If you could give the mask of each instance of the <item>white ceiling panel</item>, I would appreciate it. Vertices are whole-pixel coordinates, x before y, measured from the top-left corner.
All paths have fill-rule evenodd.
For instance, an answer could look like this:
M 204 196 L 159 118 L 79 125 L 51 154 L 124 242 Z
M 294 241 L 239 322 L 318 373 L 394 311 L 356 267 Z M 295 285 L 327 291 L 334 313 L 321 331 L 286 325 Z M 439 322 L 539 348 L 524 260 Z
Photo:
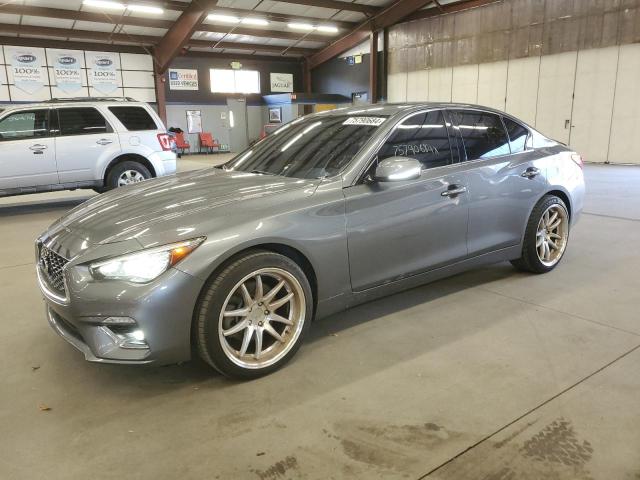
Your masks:
M 18 24 L 19 22 L 20 16 L 16 15 L 8 14 L 0 14 L 0 23 L 13 24 Z
M 79 30 L 86 30 L 102 32 L 112 32 L 115 26 L 112 24 L 91 22 L 77 21 L 75 24 L 74 29 Z
M 22 21 L 22 25 L 37 26 L 49 27 L 58 28 L 66 28 L 64 29 L 72 28 L 73 24 L 73 20 L 68 20 L 51 18 L 30 16 L 23 16 Z
M 77 10 L 82 6 L 82 0 L 29 0 L 24 3 L 30 6 L 33 6 L 66 9 Z
M 159 36 L 163 36 L 167 30 L 162 28 L 142 27 L 137 26 L 123 25 L 118 28 L 118 32 L 125 33 L 132 35 Z
M 258 0 L 218 0 L 217 5 L 219 7 L 223 7 L 245 9 L 253 9 L 261 2 Z
M 317 49 L 326 46 L 326 44 L 324 43 L 313 41 L 301 41 L 296 44 L 296 47 L 305 48 Z
M 356 22 L 360 22 L 364 21 L 366 17 L 361 13 L 357 12 L 345 11 L 341 11 L 335 15 L 335 16 L 331 18 L 340 21 Z

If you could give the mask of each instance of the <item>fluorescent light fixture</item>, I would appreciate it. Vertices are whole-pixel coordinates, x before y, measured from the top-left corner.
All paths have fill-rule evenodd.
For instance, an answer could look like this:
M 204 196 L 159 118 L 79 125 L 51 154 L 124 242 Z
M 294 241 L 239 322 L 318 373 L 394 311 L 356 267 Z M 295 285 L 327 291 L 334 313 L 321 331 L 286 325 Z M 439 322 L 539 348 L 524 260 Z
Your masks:
M 270 23 L 268 21 L 263 19 L 257 18 L 244 18 L 240 20 L 242 24 L 251 25 L 262 26 L 266 26 Z
M 288 27 L 292 29 L 303 30 L 310 31 L 314 29 L 315 28 L 313 25 L 305 23 L 288 23 Z
M 329 33 L 336 33 L 339 31 L 337 27 L 335 26 L 325 25 L 321 25 L 317 27 L 317 30 L 322 32 Z
M 209 14 L 207 18 L 208 20 L 229 23 L 239 23 L 240 19 L 237 17 L 229 15 L 219 14 Z
M 103 0 L 83 0 L 83 5 L 100 8 L 114 10 L 123 10 L 127 7 L 123 4 L 118 2 Z
M 147 5 L 142 5 L 128 4 L 127 9 L 133 12 L 147 13 L 152 14 L 163 14 L 164 10 L 158 7 Z

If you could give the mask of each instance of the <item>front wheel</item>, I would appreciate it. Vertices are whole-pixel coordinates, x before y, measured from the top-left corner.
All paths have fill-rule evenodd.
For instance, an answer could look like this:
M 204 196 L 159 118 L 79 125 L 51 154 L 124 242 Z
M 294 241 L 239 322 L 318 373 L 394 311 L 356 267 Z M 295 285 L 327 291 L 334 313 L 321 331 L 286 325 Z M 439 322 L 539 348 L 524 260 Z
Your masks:
M 511 262 L 518 269 L 534 273 L 545 273 L 555 268 L 562 258 L 565 252 L 569 236 L 569 215 L 563 200 L 553 195 L 545 195 L 533 209 L 526 228 L 523 245 L 522 256 L 518 259 Z
M 267 251 L 257 251 L 248 254 L 231 263 L 206 286 L 196 309 L 194 321 L 196 346 L 202 359 L 224 375 L 232 378 L 249 379 L 269 374 L 284 365 L 297 351 L 310 324 L 313 310 L 313 300 L 309 283 L 302 269 L 292 260 L 285 256 Z

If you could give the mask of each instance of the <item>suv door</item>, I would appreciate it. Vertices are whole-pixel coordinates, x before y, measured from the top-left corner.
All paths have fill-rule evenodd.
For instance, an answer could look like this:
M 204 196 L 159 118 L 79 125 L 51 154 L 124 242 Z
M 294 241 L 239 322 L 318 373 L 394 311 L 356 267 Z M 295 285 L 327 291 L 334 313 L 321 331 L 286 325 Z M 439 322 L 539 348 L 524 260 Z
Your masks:
M 57 108 L 58 122 L 58 130 L 56 138 L 56 154 L 60 183 L 69 183 L 102 179 L 96 178 L 97 164 L 104 165 L 117 156 L 121 150 L 118 136 L 102 114 L 94 107 L 84 106 L 80 107 L 61 107 Z
M 12 111 L 0 119 L 0 190 L 11 190 L 16 188 L 58 184 L 58 179 L 55 158 L 54 143 L 49 131 L 49 109 L 45 108 Z
M 433 110 L 412 114 L 398 123 L 377 154 L 365 178 L 353 186 L 344 189 L 351 283 L 354 291 L 359 291 L 426 271 L 462 259 L 467 256 L 466 238 L 468 209 L 465 189 L 466 175 L 452 159 L 457 157 L 457 145 L 450 139 L 443 111 Z M 393 156 L 407 156 L 418 160 L 423 164 L 422 176 L 416 180 L 393 182 L 374 182 L 372 173 L 378 161 Z
M 526 222 L 532 207 L 545 191 L 546 181 L 543 168 L 536 159 L 535 151 L 526 147 L 529 130 L 522 125 L 504 116 L 505 127 L 500 115 L 490 112 L 467 109 L 451 111 L 451 117 L 464 147 L 465 155 L 462 159 L 470 165 L 468 180 L 469 196 L 469 217 L 468 242 L 469 256 L 474 256 L 521 243 Z

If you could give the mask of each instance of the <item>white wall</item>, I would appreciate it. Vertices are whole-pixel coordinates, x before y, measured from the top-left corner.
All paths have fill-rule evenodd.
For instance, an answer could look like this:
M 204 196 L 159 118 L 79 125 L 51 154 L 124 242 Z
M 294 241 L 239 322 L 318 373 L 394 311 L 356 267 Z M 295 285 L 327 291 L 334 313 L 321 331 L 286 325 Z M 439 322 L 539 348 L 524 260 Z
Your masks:
M 88 72 L 85 55 L 81 55 L 81 66 L 83 71 L 82 88 L 76 92 L 68 94 L 57 88 L 53 73 L 51 49 L 33 48 L 31 50 L 38 50 L 46 60 L 46 64 L 41 66 L 47 68 L 48 80 L 41 90 L 32 95 L 22 91 L 14 86 L 11 71 L 10 59 L 5 51 L 8 46 L 0 46 L 0 102 L 4 103 L 19 102 L 30 102 L 48 100 L 52 98 L 119 96 L 131 97 L 137 100 L 152 103 L 156 101 L 152 56 L 144 54 L 115 53 L 118 73 L 118 90 L 112 94 L 105 95 L 97 91 L 88 85 Z M 76 50 L 72 52 L 80 52 Z
M 449 101 L 481 104 L 511 113 L 552 138 L 570 145 L 583 155 L 586 161 L 640 164 L 640 157 L 634 149 L 634 139 L 640 137 L 640 44 L 625 45 L 494 62 L 396 73 L 388 75 L 388 101 L 393 102 L 418 101 Z

